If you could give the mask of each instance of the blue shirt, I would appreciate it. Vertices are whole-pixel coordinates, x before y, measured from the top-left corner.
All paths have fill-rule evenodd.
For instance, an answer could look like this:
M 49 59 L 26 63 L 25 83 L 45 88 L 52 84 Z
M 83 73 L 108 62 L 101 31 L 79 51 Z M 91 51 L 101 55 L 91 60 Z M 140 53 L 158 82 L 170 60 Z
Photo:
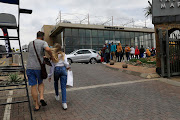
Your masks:
M 111 48 L 111 52 L 115 52 L 116 50 L 116 45 L 112 45 Z

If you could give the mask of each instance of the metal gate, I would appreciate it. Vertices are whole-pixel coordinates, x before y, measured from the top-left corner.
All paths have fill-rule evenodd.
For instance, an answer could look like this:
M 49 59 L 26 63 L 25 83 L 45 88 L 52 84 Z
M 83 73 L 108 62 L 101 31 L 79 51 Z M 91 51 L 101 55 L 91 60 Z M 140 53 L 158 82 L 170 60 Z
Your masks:
M 163 30 L 160 29 L 159 32 L 160 48 L 161 67 L 161 76 L 166 77 L 166 76 L 168 77 L 178 75 L 180 75 L 180 29 Z

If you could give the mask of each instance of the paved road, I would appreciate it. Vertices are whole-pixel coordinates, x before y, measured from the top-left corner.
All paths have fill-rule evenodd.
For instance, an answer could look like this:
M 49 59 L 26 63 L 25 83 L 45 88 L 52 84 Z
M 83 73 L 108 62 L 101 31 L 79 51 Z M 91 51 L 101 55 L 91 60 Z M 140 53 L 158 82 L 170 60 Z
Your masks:
M 53 82 L 49 83 L 48 81 L 45 81 L 46 88 L 45 93 L 45 97 L 48 103 L 48 106 L 42 107 L 40 111 L 36 112 L 33 112 L 34 119 L 37 120 L 179 120 L 180 116 L 180 88 L 160 82 L 158 79 L 145 80 L 137 76 L 130 75 L 109 69 L 104 66 L 105 65 L 99 64 L 92 65 L 90 64 L 73 64 L 72 68 L 74 75 L 74 87 L 67 90 L 68 110 L 64 111 L 61 107 L 61 101 L 56 101 L 54 97 Z M 26 103 L 12 106 L 11 115 L 11 120 L 29 120 L 28 107 Z M 0 107 L 0 119 L 3 116 L 2 112 L 4 108 Z M 24 99 L 22 98 L 15 98 L 18 99 Z

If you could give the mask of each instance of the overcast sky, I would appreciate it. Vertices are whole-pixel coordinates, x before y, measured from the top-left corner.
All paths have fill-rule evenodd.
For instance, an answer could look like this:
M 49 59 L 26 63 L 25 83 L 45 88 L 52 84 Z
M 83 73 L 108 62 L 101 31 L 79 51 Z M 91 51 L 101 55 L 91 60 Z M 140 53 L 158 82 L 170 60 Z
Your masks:
M 153 28 L 153 26 L 150 18 L 145 18 L 144 13 L 144 8 L 148 6 L 148 0 L 62 0 L 64 1 L 56 0 L 20 0 L 20 6 L 21 8 L 32 9 L 33 13 L 29 15 L 30 14 L 21 14 L 20 34 L 21 39 L 21 43 L 22 45 L 27 44 L 31 41 L 35 39 L 37 31 L 41 30 L 42 26 L 45 25 L 54 25 L 56 24 L 56 20 L 60 10 L 62 13 L 62 18 L 74 22 L 73 21 L 75 17 L 77 20 L 85 18 L 89 12 L 90 19 L 90 23 L 101 22 L 101 23 L 105 22 L 113 16 L 114 18 L 114 24 L 121 24 L 128 23 L 132 18 L 135 22 L 135 25 L 140 26 L 145 26 L 145 20 L 147 27 Z M 12 5 L 1 3 L 0 4 L 0 13 L 9 13 L 13 14 L 17 17 L 17 7 L 16 5 Z M 17 48 L 17 44 L 13 41 L 10 45 Z M 66 16 L 69 15 L 65 13 L 73 13 L 72 15 Z M 8 31 L 12 34 L 13 31 Z M 121 21 L 120 19 L 122 19 L 122 23 Z M 2 35 L 1 31 L 0 35 Z M 77 15 L 80 14 L 82 15 Z M 84 23 L 86 22 L 85 20 Z M 0 43 L 3 44 L 5 43 Z

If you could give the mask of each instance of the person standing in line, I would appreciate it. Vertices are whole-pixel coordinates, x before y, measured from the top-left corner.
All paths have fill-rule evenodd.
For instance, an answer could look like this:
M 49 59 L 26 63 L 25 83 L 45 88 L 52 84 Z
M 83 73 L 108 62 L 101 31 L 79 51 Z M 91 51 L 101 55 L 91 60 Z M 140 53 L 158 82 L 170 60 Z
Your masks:
M 108 63 L 109 61 L 109 50 L 108 45 L 106 45 L 105 54 L 105 62 Z
M 153 46 L 151 49 L 151 56 L 154 56 L 155 54 L 155 50 Z
M 131 46 L 131 48 L 129 49 L 131 49 L 130 53 L 131 55 L 131 59 L 133 59 L 135 54 L 135 50 L 133 46 Z
M 66 88 L 67 78 L 67 74 L 66 69 L 69 70 L 70 68 L 69 64 L 67 60 L 67 57 L 65 53 L 61 51 L 61 45 L 58 43 L 57 42 L 54 46 L 53 53 L 54 61 L 53 59 L 51 63 L 52 65 L 50 69 L 50 74 L 48 74 L 48 80 L 51 81 L 51 77 L 53 74 L 54 72 L 54 84 L 55 94 L 55 98 L 58 102 L 59 98 L 60 100 L 59 95 L 59 89 L 58 84 L 59 84 L 58 82 L 60 78 L 61 91 L 62 97 L 62 107 L 65 111 L 67 109 L 66 96 Z
M 105 43 L 102 50 L 101 49 L 103 58 L 103 63 L 107 61 L 105 55 L 105 51 L 107 47 L 107 45 Z
M 150 57 L 151 55 L 151 53 L 147 47 L 146 52 L 146 57 Z
M 121 60 L 120 57 L 121 59 L 122 47 L 120 42 L 117 47 L 117 54 L 118 62 L 122 61 Z
M 122 59 L 123 61 L 124 59 L 124 51 L 125 51 L 123 47 L 122 46 L 122 50 L 120 58 L 120 63 Z
M 136 46 L 135 53 L 135 59 L 138 59 L 140 54 L 140 52 L 138 48 L 138 46 Z
M 128 45 L 126 45 L 125 50 L 127 61 L 129 61 L 129 57 L 131 49 L 130 48 Z
M 140 51 L 140 58 L 143 58 L 145 50 L 143 47 L 143 45 L 141 45 L 141 47 L 139 51 Z
M 109 60 L 111 60 L 111 44 L 110 42 L 108 46 L 109 52 Z
M 112 44 L 114 43 L 112 41 L 111 50 L 111 59 L 112 61 L 115 56 L 116 49 L 116 45 Z
M 46 106 L 47 104 L 44 99 L 44 86 L 43 79 L 41 77 L 41 67 L 36 54 L 34 47 L 33 42 L 35 43 L 35 47 L 38 55 L 41 61 L 42 62 L 43 62 L 43 58 L 45 55 L 44 50 L 54 59 L 52 55 L 51 49 L 49 47 L 47 43 L 48 42 L 43 41 L 44 39 L 44 33 L 39 31 L 38 33 L 37 31 L 37 39 L 34 39 L 36 40 L 30 42 L 28 46 L 28 52 L 29 50 L 28 57 L 27 68 L 26 72 L 28 79 L 29 84 L 31 87 L 31 92 L 33 100 L 35 107 L 34 106 L 34 111 L 38 111 L 39 110 L 41 106 L 39 105 L 38 98 L 38 93 L 39 91 L 40 97 L 40 102 L 42 106 Z M 38 90 L 37 89 L 38 87 Z

